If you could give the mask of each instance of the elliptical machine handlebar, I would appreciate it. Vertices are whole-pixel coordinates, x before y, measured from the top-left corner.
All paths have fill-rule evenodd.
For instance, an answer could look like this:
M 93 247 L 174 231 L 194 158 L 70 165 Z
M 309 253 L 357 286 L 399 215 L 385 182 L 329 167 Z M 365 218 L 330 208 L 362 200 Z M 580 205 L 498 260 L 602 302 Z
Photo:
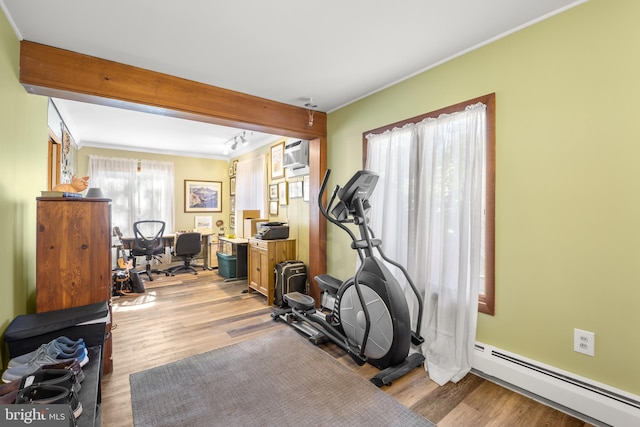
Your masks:
M 336 185 L 326 207 L 323 205 L 323 198 L 331 171 L 331 169 L 327 169 L 324 176 L 318 196 L 318 205 L 321 213 L 327 220 L 336 225 L 348 233 L 353 242 L 359 240 L 354 233 L 342 223 L 351 223 L 355 221 L 349 219 L 348 217 L 342 220 L 337 219 L 332 217 L 329 212 L 333 205 L 340 189 L 340 185 Z M 358 252 L 361 257 L 361 254 Z

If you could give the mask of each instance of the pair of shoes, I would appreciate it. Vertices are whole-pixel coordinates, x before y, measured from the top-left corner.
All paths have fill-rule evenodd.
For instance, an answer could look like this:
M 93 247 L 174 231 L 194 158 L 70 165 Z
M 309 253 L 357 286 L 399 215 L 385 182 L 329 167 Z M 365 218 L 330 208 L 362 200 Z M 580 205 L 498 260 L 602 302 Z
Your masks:
M 36 404 L 49 405 L 60 404 L 67 405 L 69 409 L 69 427 L 76 427 L 75 419 L 81 415 L 82 411 L 82 406 L 77 395 L 74 391 L 59 385 L 41 384 L 34 384 L 18 391 L 15 404 Z M 50 409 L 46 407 L 42 411 L 34 410 L 37 414 Z
M 56 385 L 65 387 L 78 393 L 81 387 L 80 383 L 74 374 L 70 370 L 64 369 L 40 369 L 32 374 L 22 377 L 19 387 L 19 389 L 23 389 L 27 387 L 35 384 Z
M 43 365 L 40 369 L 44 370 L 45 369 L 66 369 L 71 371 L 77 378 L 78 382 L 82 383 L 85 377 L 84 373 L 80 364 L 76 359 L 68 359 L 68 360 L 53 364 Z
M 39 348 L 31 352 L 11 359 L 8 363 L 8 368 L 26 364 L 38 357 L 39 353 L 46 351 L 53 357 L 61 359 L 67 359 L 76 358 L 75 355 L 78 351 L 78 349 L 82 349 L 86 351 L 86 346 L 82 338 L 76 341 L 75 341 L 64 336 L 62 336 L 53 340 L 46 344 L 41 345 Z M 82 362 L 81 358 L 78 362 Z M 87 364 L 86 362 L 81 365 Z
M 3 372 L 2 377 L 3 382 L 7 383 L 19 378 L 29 375 L 35 372 L 43 366 L 65 362 L 76 359 L 81 367 L 85 365 L 89 361 L 86 348 L 83 342 L 72 347 L 54 340 L 47 344 L 43 345 L 33 352 L 13 359 L 9 362 L 9 368 Z M 16 363 L 29 359 L 23 364 Z

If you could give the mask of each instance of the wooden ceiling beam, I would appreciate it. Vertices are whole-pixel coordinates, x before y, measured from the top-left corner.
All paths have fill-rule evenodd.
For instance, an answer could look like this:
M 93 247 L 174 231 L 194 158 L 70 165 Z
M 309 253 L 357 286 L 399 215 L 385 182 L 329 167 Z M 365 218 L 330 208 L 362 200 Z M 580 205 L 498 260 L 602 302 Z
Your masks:
M 326 113 L 314 112 L 313 125 L 309 127 L 309 117 L 306 109 L 169 75 L 28 41 L 22 41 L 20 53 L 20 82 L 29 93 L 93 103 L 203 122 L 290 137 L 306 139 L 326 138 Z

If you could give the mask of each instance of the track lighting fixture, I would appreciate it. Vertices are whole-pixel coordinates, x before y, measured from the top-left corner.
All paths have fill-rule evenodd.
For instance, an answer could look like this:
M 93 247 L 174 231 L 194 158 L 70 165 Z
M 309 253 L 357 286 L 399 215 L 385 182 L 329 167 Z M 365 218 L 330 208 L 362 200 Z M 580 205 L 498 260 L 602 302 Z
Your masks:
M 234 151 L 238 149 L 238 145 L 246 146 L 250 143 L 246 137 L 246 131 L 242 131 L 241 133 L 237 135 L 225 142 L 223 151 L 223 155 L 229 155 L 229 150 Z
M 232 149 L 236 149 L 239 142 L 242 146 L 246 146 L 248 145 L 248 141 L 245 135 L 246 135 L 246 131 L 243 131 L 242 134 L 236 135 L 233 139 L 234 143 L 233 141 Z

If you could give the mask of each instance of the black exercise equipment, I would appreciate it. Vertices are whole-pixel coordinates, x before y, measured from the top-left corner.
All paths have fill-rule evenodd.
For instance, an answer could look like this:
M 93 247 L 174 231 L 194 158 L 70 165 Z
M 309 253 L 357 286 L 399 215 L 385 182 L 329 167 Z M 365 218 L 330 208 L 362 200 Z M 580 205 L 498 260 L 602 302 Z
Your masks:
M 330 173 L 327 169 L 318 198 L 319 210 L 328 220 L 348 233 L 352 240 L 351 248 L 357 251 L 361 262 L 354 276 L 344 282 L 327 274 L 317 275 L 315 279 L 321 290 L 336 298 L 331 314 L 316 310 L 313 297 L 297 292 L 285 294 L 284 299 L 289 307 L 273 311 L 272 316 L 275 320 L 283 320 L 308 337 L 314 344 L 319 345 L 330 340 L 346 351 L 358 365 L 369 363 L 382 371 L 370 380 L 378 386 L 386 385 L 424 363 L 424 356 L 418 352 L 409 354 L 411 342 L 417 346 L 425 341 L 419 334 L 423 309 L 423 300 L 405 268 L 385 255 L 381 249 L 382 241 L 376 238 L 367 222 L 366 214 L 370 208 L 369 199 L 378 181 L 378 174 L 364 170 L 358 171 L 342 188 L 336 186 L 326 208 L 322 201 Z M 382 261 L 374 255 L 376 251 L 383 260 L 395 266 L 405 275 L 418 303 L 417 329 L 412 328 L 407 301 L 401 286 Z M 348 223 L 356 225 L 359 232 L 358 237 L 347 227 Z

